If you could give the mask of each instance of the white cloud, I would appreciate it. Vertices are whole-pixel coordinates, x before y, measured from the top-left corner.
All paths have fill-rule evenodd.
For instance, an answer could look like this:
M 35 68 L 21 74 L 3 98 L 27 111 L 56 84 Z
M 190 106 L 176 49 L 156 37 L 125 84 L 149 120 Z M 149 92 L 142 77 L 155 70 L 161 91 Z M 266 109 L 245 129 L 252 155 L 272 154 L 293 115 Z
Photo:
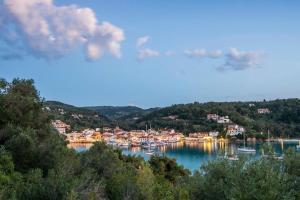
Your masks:
M 262 64 L 261 63 L 265 57 L 265 53 L 261 52 L 249 51 L 241 51 L 235 48 L 230 48 L 228 53 L 224 56 L 226 56 L 226 60 L 224 65 L 218 68 L 218 69 L 222 71 L 227 70 L 231 70 L 229 69 L 236 70 L 242 70 L 250 68 L 258 67 Z
M 157 57 L 161 54 L 159 52 L 151 49 L 142 49 L 140 50 L 139 50 L 138 54 L 138 58 L 139 60 L 143 60 L 148 57 Z
M 124 34 L 122 29 L 107 22 L 99 23 L 92 9 L 78 7 L 77 5 L 55 6 L 51 0 L 3 0 L 3 3 L 0 3 L 0 38 L 8 44 L 15 44 L 13 45 L 7 45 L 14 49 L 17 45 L 29 54 L 42 58 L 51 59 L 63 56 L 83 45 L 87 59 L 95 60 L 102 56 L 106 51 L 116 57 L 121 57 L 121 42 L 125 39 Z
M 217 50 L 213 51 L 210 52 L 205 49 L 187 49 L 189 50 L 185 50 L 184 53 L 187 56 L 192 58 L 196 57 L 201 58 L 209 57 L 207 58 L 220 58 L 223 54 L 221 50 Z
M 223 52 L 220 50 L 216 50 L 212 51 L 208 53 L 208 57 L 213 58 L 221 58 L 219 57 L 223 56 Z
M 146 44 L 150 39 L 150 37 L 148 36 L 142 36 L 144 37 L 139 37 L 136 42 L 136 46 L 139 47 L 140 47 Z

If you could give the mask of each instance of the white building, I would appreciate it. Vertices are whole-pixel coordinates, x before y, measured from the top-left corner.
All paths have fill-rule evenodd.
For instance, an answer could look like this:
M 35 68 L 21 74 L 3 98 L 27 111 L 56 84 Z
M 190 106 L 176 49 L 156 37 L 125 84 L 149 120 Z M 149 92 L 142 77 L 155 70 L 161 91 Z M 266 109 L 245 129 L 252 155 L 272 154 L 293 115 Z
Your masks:
M 212 120 L 217 121 L 219 119 L 219 115 L 215 114 L 207 114 L 207 120 Z
M 266 114 L 270 113 L 270 110 L 267 108 L 262 108 L 260 109 L 259 109 L 256 111 L 260 114 Z
M 241 134 L 243 134 L 245 132 L 245 128 L 236 124 L 232 125 L 228 125 L 227 130 L 227 135 L 230 136 L 235 136 Z
M 52 121 L 52 126 L 61 134 L 65 134 L 66 132 L 66 130 L 70 129 L 70 125 L 69 125 L 65 123 L 60 120 L 54 120 L 56 121 Z
M 217 123 L 230 123 L 230 120 L 228 116 L 223 116 L 225 117 L 221 116 L 223 117 L 219 117 L 217 121 Z
M 209 134 L 210 137 L 218 137 L 219 133 L 218 131 L 210 131 Z

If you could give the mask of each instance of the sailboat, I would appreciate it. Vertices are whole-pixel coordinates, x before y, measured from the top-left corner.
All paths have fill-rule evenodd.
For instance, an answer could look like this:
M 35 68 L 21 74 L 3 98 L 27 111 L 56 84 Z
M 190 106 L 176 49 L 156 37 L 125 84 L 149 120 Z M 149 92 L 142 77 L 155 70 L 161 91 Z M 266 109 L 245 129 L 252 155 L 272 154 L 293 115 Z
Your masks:
M 148 149 L 145 154 L 149 155 L 153 155 L 154 153 L 154 151 L 150 149 Z
M 282 160 L 283 159 L 283 155 L 276 155 L 276 154 L 274 151 L 272 154 L 272 150 L 270 153 L 270 146 L 271 148 L 270 140 L 271 142 L 270 137 L 270 133 L 268 129 L 268 144 L 267 142 L 268 146 L 269 149 L 266 155 L 264 152 L 264 150 L 262 147 L 262 157 L 267 158 L 271 158 L 279 160 Z
M 243 133 L 244 137 L 244 147 L 236 149 L 241 153 L 255 153 L 256 151 L 256 150 L 250 147 L 246 147 L 245 134 L 246 133 Z
M 237 155 L 235 154 L 228 155 L 227 150 L 228 146 L 226 145 L 227 141 L 225 144 L 225 152 L 224 159 L 226 159 L 232 161 L 238 161 L 239 159 Z M 226 141 L 227 139 L 227 134 L 226 136 Z

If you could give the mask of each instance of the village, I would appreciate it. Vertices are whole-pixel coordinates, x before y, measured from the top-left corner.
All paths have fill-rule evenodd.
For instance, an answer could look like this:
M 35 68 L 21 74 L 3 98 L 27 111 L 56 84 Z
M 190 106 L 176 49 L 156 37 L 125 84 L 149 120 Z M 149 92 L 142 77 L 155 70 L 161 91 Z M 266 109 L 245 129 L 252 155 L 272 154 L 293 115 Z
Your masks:
M 246 131 L 244 127 L 232 122 L 228 116 L 221 116 L 214 113 L 207 114 L 206 119 L 215 123 L 222 124 L 226 127 L 224 128 L 225 136 L 220 134 L 219 131 L 204 131 L 189 133 L 187 137 L 182 133 L 178 132 L 173 129 L 154 130 L 152 128 L 144 130 L 134 130 L 126 131 L 117 126 L 118 127 L 113 128 L 107 127 L 92 129 L 91 128 L 80 131 L 71 131 L 71 126 L 60 120 L 56 120 L 52 121 L 52 126 L 61 134 L 65 136 L 66 140 L 70 143 L 93 143 L 98 141 L 102 141 L 108 144 L 123 147 L 142 147 L 146 148 L 163 146 L 176 143 L 183 142 L 187 143 L 196 142 L 213 142 L 223 141 L 244 134 Z M 257 109 L 257 114 L 266 114 L 270 113 L 270 110 L 266 108 L 261 108 Z M 72 113 L 73 118 L 75 116 L 79 118 L 82 117 Z M 249 108 L 253 106 L 252 104 L 249 104 Z M 249 140 L 253 140 L 253 138 L 249 138 Z M 175 119 L 177 117 L 171 116 Z M 64 112 L 62 109 L 60 112 Z M 171 118 L 170 116 L 167 118 Z
M 190 133 L 185 137 L 183 133 L 177 132 L 173 129 L 157 130 L 152 129 L 140 130 L 134 130 L 126 131 L 118 127 L 113 128 L 107 127 L 92 129 L 85 129 L 81 131 L 68 131 L 72 128 L 67 124 L 60 120 L 55 120 L 51 122 L 53 126 L 60 134 L 64 135 L 69 143 L 92 143 L 98 141 L 103 141 L 108 144 L 124 147 L 146 147 L 144 148 L 163 146 L 176 143 L 183 142 L 189 143 L 190 142 L 201 142 L 222 141 L 226 140 L 227 136 L 232 137 L 245 133 L 245 128 L 239 125 L 234 123 L 230 120 L 228 116 L 220 116 L 216 114 L 207 114 L 207 120 L 211 120 L 217 123 L 226 125 L 225 126 L 226 135 L 224 139 L 218 131 L 213 131 L 205 132 L 205 131 Z

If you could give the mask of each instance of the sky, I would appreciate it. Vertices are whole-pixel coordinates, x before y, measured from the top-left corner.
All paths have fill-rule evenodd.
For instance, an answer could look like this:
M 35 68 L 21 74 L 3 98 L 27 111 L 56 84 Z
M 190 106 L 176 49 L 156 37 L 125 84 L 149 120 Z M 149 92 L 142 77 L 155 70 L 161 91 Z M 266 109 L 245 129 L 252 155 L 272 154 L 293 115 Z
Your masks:
M 190 0 L 184 1 L 172 0 L 109 0 L 0 0 L 0 77 L 9 81 L 16 77 L 34 79 L 41 96 L 47 100 L 55 100 L 78 106 L 105 105 L 133 105 L 145 108 L 166 106 L 181 103 L 216 101 L 241 101 L 300 97 L 300 65 L 300 1 L 284 0 L 263 1 L 259 0 L 244 1 L 232 0 Z

